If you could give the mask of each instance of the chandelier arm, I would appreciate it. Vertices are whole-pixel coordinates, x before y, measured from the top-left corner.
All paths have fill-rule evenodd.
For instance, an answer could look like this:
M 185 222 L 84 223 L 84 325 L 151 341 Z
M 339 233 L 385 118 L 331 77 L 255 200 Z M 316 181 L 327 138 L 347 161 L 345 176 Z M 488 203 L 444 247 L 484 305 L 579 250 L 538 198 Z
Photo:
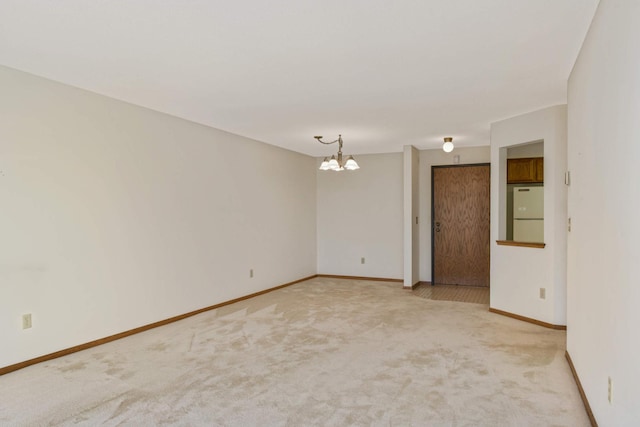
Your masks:
M 320 137 L 316 137 L 314 138 L 318 140 L 317 141 L 323 144 L 328 145 L 338 142 L 339 142 L 339 139 L 330 142 L 326 142 L 321 140 Z
M 335 140 L 330 142 L 325 142 L 321 140 L 322 136 L 314 136 L 315 139 L 319 142 L 325 145 L 329 145 L 338 142 L 340 143 L 340 146 L 342 146 L 342 139 L 340 134 L 338 138 L 338 139 Z

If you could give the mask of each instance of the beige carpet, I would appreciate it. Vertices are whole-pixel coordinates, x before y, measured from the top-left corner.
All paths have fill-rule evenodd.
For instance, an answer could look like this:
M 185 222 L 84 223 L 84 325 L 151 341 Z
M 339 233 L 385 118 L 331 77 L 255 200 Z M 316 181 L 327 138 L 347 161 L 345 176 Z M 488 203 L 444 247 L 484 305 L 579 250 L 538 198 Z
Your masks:
M 565 332 L 551 330 L 487 312 L 486 306 L 416 298 L 396 283 L 356 281 L 318 278 L 92 349 L 40 364 L 0 377 L 0 425 L 117 425 L 342 426 L 346 425 L 379 426 L 589 426 L 588 420 L 564 356 Z

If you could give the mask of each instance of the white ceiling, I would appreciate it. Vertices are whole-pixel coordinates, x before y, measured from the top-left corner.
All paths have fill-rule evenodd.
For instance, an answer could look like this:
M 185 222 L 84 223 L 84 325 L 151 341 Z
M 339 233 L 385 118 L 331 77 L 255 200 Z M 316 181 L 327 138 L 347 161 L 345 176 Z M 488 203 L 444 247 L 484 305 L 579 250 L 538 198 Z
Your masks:
M 566 101 L 566 82 L 599 0 L 165 0 L 1 0 L 0 5 L 0 64 L 269 143 L 318 157 L 336 151 L 315 141 L 313 135 L 323 135 L 330 141 L 343 134 L 345 153 L 399 152 L 407 143 L 422 149 L 440 147 L 444 136 L 453 136 L 456 146 L 489 145 L 489 123 Z

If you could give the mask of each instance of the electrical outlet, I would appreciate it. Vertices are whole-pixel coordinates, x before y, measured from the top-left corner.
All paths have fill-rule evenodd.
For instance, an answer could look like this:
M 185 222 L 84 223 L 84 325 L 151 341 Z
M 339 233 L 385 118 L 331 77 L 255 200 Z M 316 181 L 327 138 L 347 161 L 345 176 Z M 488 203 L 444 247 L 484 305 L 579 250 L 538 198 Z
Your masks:
M 254 276 L 254 270 L 252 269 L 250 269 L 249 276 L 251 278 L 255 277 Z
M 28 329 L 32 327 L 32 316 L 29 312 L 29 314 L 26 314 L 22 315 L 22 329 Z
M 361 264 L 365 264 L 365 257 L 361 257 Z
M 571 219 L 569 216 L 568 220 L 567 225 L 568 223 L 567 228 L 570 233 L 571 229 Z
M 546 288 L 540 288 L 539 291 L 539 295 L 540 299 L 546 299 Z
M 608 401 L 611 405 L 612 403 L 612 381 L 611 377 L 608 377 Z

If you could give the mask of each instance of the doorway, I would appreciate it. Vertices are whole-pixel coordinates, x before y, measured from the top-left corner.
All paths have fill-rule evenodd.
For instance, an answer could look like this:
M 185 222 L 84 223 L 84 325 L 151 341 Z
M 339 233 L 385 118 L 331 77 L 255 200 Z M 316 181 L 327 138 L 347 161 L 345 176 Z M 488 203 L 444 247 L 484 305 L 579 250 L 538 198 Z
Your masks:
M 432 166 L 432 284 L 476 286 L 489 287 L 490 251 L 490 163 L 483 164 Z

